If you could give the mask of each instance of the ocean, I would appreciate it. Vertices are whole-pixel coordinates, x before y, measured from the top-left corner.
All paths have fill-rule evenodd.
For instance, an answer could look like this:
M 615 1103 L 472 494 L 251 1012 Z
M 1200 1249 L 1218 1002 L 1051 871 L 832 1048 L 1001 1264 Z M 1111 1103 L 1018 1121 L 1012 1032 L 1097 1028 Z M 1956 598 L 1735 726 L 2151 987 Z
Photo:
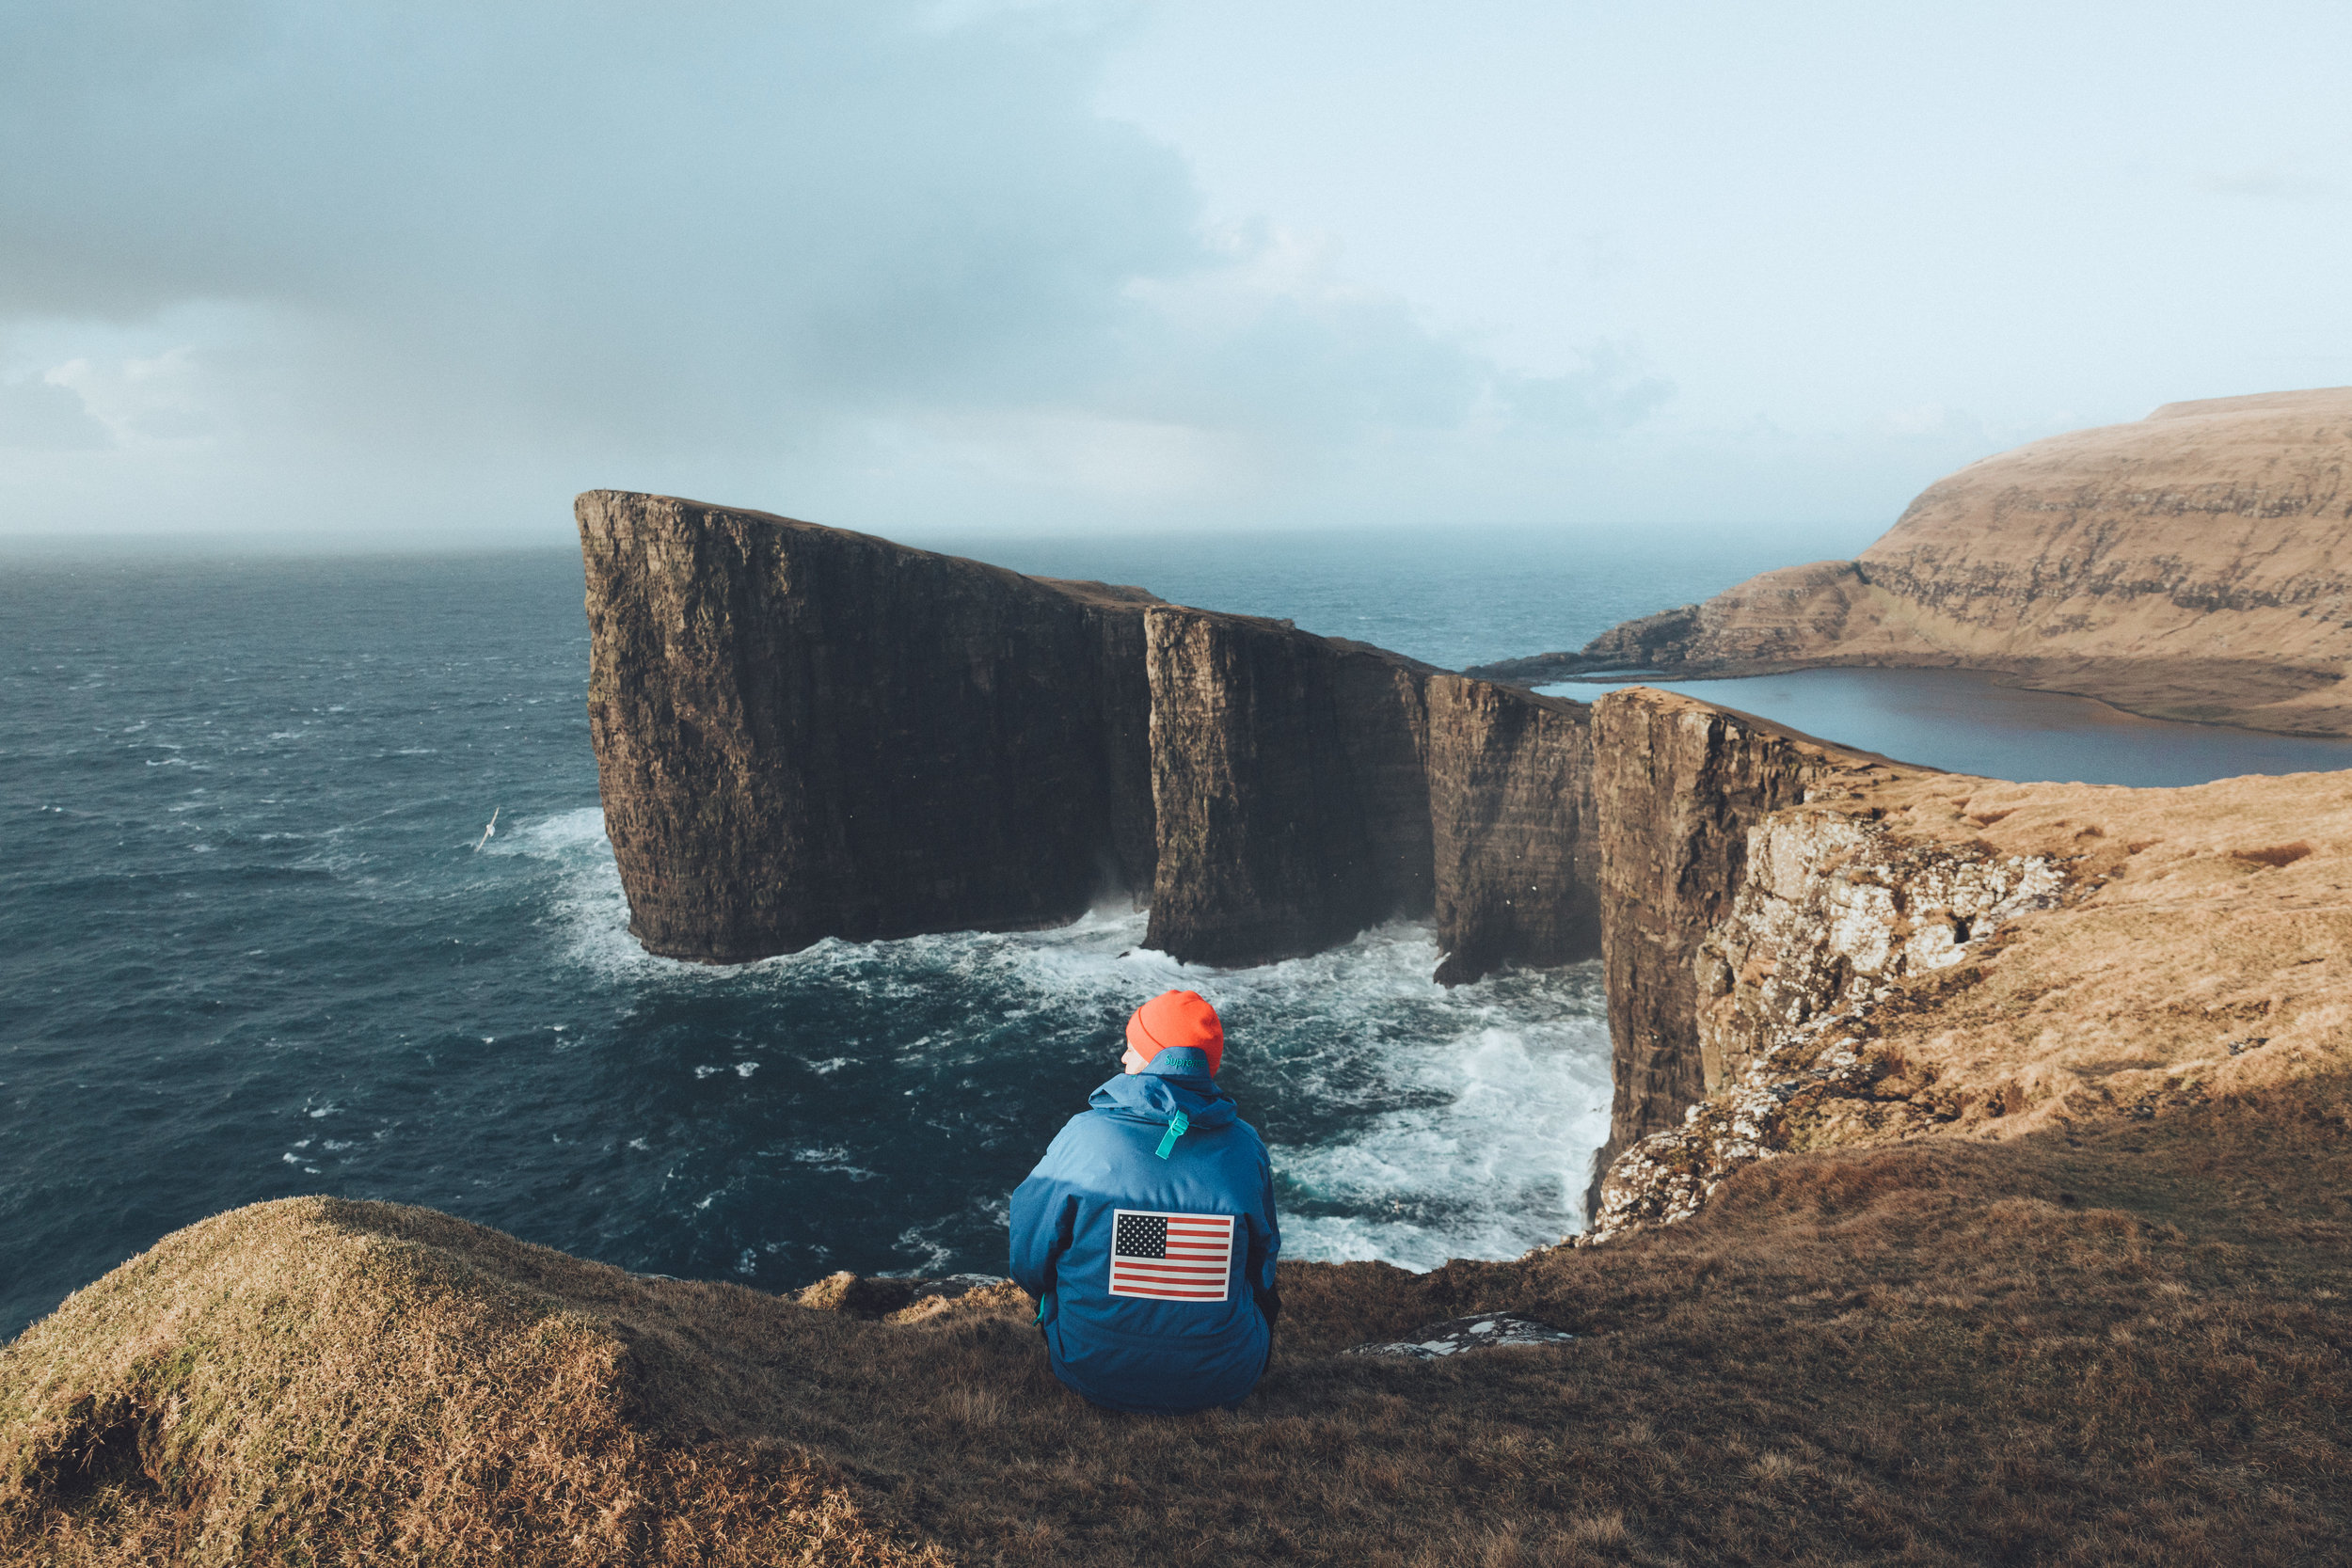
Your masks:
M 1141 947 L 1143 916 L 1106 907 L 1060 930 L 818 946 L 739 969 L 674 964 L 636 948 L 601 824 L 583 705 L 587 651 L 577 556 L 555 549 L 443 557 L 59 556 L 0 559 L 0 1336 L 171 1230 L 230 1206 L 310 1192 L 422 1204 L 628 1269 L 789 1290 L 829 1272 L 1002 1272 L 1006 1197 L 1060 1123 L 1114 1068 L 1126 1011 L 1170 985 L 1206 993 L 1229 1021 L 1228 1085 L 1274 1150 L 1288 1255 L 1432 1266 L 1450 1257 L 1508 1257 L 1572 1232 L 1608 1111 L 1607 1041 L 1598 966 L 1504 974 L 1448 992 L 1427 979 L 1438 958 L 1427 927 L 1398 922 L 1317 958 L 1232 973 L 1184 967 Z M 1787 541 L 1710 545 L 1461 533 L 1425 537 L 927 541 L 1035 572 L 1136 582 L 1177 601 L 1282 617 L 1450 666 L 1578 644 L 1615 620 L 1699 597 L 1791 557 Z M 2169 724 L 2166 765 L 2218 777 L 2267 741 Z M 1965 703 L 1935 733 L 1966 763 Z M 2080 729 L 2113 716 L 2077 702 Z

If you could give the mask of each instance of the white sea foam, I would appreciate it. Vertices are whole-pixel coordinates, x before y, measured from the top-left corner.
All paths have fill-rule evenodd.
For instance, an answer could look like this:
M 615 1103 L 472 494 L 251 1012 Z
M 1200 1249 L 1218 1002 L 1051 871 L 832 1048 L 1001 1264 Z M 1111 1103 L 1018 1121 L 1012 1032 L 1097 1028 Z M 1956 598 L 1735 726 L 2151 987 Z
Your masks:
M 1257 1052 L 1226 1073 L 1255 1121 L 1276 1130 L 1272 1150 L 1283 1188 L 1286 1253 L 1312 1259 L 1375 1259 L 1423 1270 L 1454 1257 L 1510 1258 L 1579 1230 L 1592 1158 L 1608 1134 L 1609 1053 L 1599 966 L 1509 973 L 1449 990 L 1430 980 L 1440 956 L 1427 926 L 1395 922 L 1317 956 L 1239 971 L 1191 966 L 1142 946 L 1147 916 L 1123 907 L 1098 909 L 1058 929 L 1018 933 L 949 933 L 870 944 L 825 941 L 801 952 L 738 967 L 682 964 L 648 956 L 627 933 L 628 911 L 598 810 L 587 807 L 523 825 L 488 849 L 554 862 L 562 873 L 555 911 L 570 959 L 612 980 L 723 988 L 840 983 L 882 999 L 933 991 L 943 979 L 987 988 L 1011 1027 L 1032 1015 L 1063 1028 L 1073 1006 L 1115 1014 L 1173 986 L 1200 990 L 1226 1017 L 1236 1052 Z M 926 1037 L 890 1049 L 953 1063 L 960 1042 Z M 1279 1128 L 1303 1121 L 1328 1130 L 1311 1142 L 1281 1141 Z M 839 1054 L 808 1064 L 825 1073 L 857 1059 Z M 1280 1096 L 1289 1116 L 1251 1102 L 1252 1095 Z M 697 1077 L 729 1070 L 721 1065 L 697 1068 Z

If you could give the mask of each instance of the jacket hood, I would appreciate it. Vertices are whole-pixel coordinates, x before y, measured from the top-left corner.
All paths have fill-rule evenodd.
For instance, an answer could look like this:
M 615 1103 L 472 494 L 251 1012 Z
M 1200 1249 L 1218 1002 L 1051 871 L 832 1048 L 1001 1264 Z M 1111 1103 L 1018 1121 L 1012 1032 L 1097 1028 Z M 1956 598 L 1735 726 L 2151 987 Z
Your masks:
M 1089 1103 L 1092 1108 L 1114 1110 L 1163 1125 L 1170 1121 L 1177 1112 L 1184 1112 L 1192 1127 L 1204 1130 L 1227 1125 L 1237 1119 L 1238 1104 L 1206 1074 L 1154 1072 L 1149 1063 L 1140 1073 L 1116 1075 L 1091 1093 Z

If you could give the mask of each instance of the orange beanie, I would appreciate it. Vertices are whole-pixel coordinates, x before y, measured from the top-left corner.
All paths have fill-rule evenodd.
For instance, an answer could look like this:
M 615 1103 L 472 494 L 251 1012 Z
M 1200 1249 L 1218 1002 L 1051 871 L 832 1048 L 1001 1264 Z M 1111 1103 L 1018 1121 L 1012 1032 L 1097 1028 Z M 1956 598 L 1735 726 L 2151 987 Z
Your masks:
M 1145 1004 L 1131 1016 L 1126 1027 L 1126 1042 L 1148 1062 L 1164 1049 L 1191 1049 L 1204 1053 L 1212 1076 L 1220 1068 L 1224 1039 L 1221 1022 L 1215 1009 L 1202 997 L 1189 990 L 1169 990 Z

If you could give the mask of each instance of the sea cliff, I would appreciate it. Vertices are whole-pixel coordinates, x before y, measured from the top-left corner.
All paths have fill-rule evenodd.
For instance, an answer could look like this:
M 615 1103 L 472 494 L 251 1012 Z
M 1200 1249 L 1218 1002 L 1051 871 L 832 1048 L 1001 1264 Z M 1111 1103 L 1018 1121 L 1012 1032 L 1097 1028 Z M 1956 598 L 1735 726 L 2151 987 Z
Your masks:
M 866 941 L 946 929 L 1026 928 L 1073 919 L 1109 886 L 1149 887 L 1153 874 L 1148 699 L 1140 661 L 1143 608 L 1153 601 L 1138 590 L 1046 581 L 838 530 L 669 498 L 594 491 L 578 501 L 591 636 L 589 711 L 607 829 L 630 902 L 632 931 L 650 951 L 671 957 L 736 962 L 799 948 L 828 935 Z
M 1166 604 L 1138 589 L 1046 581 L 805 523 L 666 499 L 596 492 L 580 501 L 595 661 L 590 705 L 610 830 L 638 932 L 656 952 L 726 962 L 817 941 L 1065 921 L 1114 889 L 1150 902 L 1150 943 L 1188 961 L 1241 965 L 1327 947 L 1392 916 L 1433 919 L 1452 983 L 1504 966 L 1603 958 L 1613 1053 L 1612 1129 L 1587 1199 L 1597 1239 L 1686 1215 L 1740 1163 L 1829 1141 L 1931 1132 L 2030 1090 L 1976 1083 L 2009 1069 L 1942 1069 L 1923 1089 L 1864 1048 L 1887 1019 L 1918 1009 L 2135 865 L 2113 800 L 2165 792 L 2093 792 L 2061 838 L 2012 843 L 2033 802 L 2056 787 L 1996 785 L 1876 758 L 1685 697 L 1631 688 L 1587 708 L 1278 623 Z M 2280 826 L 2272 844 L 2242 827 L 2232 865 L 2311 857 Z M 2328 787 L 2242 782 L 2239 794 L 2319 810 Z M 2181 843 L 2192 825 L 2142 810 L 2139 839 Z
M 1186 961 L 1243 966 L 1327 948 L 1387 918 L 1431 918 L 1444 957 L 1436 978 L 1463 984 L 1502 967 L 1605 958 L 1614 1085 L 1609 1158 L 1675 1122 L 1707 1093 L 1694 966 L 1699 945 L 1740 894 L 1750 827 L 1825 780 L 1885 765 L 1751 718 L 1655 691 L 1619 691 L 1593 707 L 1438 670 L 1392 653 L 1271 621 L 1167 604 L 1139 589 L 1043 580 L 819 526 L 666 498 L 594 491 L 579 499 L 592 634 L 591 717 L 609 829 L 640 941 L 665 956 L 734 962 L 817 942 L 1065 922 L 1107 895 L 1149 902 L 1149 944 Z
M 1330 946 L 1384 919 L 1434 915 L 1449 983 L 1512 962 L 1564 963 L 1597 949 L 1588 708 L 1454 675 L 1382 650 L 1303 632 L 1287 624 L 1167 605 L 1139 589 L 1042 579 L 792 519 L 669 498 L 598 490 L 578 499 L 591 633 L 590 716 L 606 820 L 639 941 L 665 957 L 731 963 L 794 950 L 829 936 L 854 940 L 1058 924 L 1120 895 L 1151 904 L 1151 944 L 1190 962 L 1252 964 Z

